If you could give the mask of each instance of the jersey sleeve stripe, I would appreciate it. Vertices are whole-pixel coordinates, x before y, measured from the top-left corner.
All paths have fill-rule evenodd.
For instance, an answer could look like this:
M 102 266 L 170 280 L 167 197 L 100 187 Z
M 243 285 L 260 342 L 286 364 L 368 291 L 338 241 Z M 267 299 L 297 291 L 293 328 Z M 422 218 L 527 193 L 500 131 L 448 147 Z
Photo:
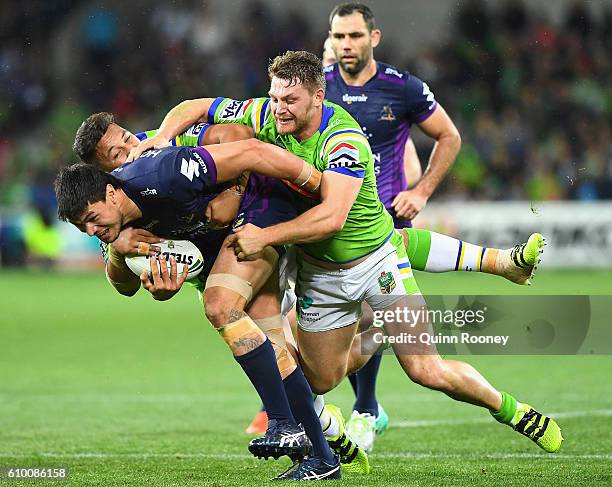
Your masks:
M 208 123 L 215 123 L 215 113 L 217 109 L 224 99 L 223 97 L 217 97 L 213 102 L 210 107 L 208 111 L 207 117 L 208 119 Z
M 270 100 L 266 98 L 266 100 L 260 108 L 259 113 L 259 126 L 256 132 L 260 132 L 264 125 L 265 125 L 265 121 L 267 117 L 269 104 Z
M 175 147 L 178 145 L 180 146 L 179 139 L 179 137 L 177 136 L 173 138 L 172 141 L 171 145 Z
M 351 129 L 340 131 L 332 134 L 326 139 L 322 145 L 321 159 L 327 151 L 329 147 L 332 147 L 334 143 L 339 142 L 343 140 L 347 140 L 351 139 L 367 143 L 367 139 L 363 133 L 357 130 Z M 350 133 L 350 136 L 345 135 Z
M 428 108 L 428 110 L 413 119 L 414 123 L 421 123 L 423 122 L 431 116 L 435 110 L 437 106 L 437 102 L 434 101 L 432 105 Z
M 210 126 L 210 124 L 204 124 L 198 137 L 197 141 L 198 145 L 203 145 L 203 143 L 202 143 L 204 135 Z
M 146 132 L 143 132 L 135 134 L 135 137 L 142 141 L 148 138 Z
M 364 178 L 365 174 L 365 170 L 363 169 L 352 170 L 348 168 L 344 167 L 336 167 L 338 168 L 325 169 L 325 171 L 337 172 L 338 173 L 352 177 L 357 178 Z

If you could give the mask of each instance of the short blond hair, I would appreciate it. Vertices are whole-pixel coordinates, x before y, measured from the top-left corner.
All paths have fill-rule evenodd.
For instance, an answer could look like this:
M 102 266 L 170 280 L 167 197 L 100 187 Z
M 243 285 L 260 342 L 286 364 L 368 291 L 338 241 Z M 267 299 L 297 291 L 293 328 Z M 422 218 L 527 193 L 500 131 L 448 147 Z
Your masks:
M 268 66 L 268 73 L 271 80 L 274 77 L 288 81 L 292 84 L 302 83 L 312 93 L 320 88 L 325 90 L 325 80 L 322 63 L 320 58 L 314 54 L 306 51 L 287 51 L 282 55 L 275 57 Z

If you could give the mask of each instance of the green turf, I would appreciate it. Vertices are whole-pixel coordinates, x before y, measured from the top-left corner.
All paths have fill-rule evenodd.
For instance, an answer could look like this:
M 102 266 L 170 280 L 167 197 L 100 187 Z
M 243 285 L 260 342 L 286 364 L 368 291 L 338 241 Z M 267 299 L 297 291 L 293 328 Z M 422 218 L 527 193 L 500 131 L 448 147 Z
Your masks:
M 142 291 L 132 300 L 115 295 L 101 274 L 19 273 L 0 271 L 1 316 L 0 321 L 0 466 L 69 466 L 71 479 L 58 485 L 148 486 L 225 485 L 258 485 L 284 469 L 288 461 L 264 462 L 249 458 L 243 429 L 259 405 L 254 392 L 215 332 L 205 325 L 191 289 L 167 303 L 157 303 Z M 612 356 L 522 357 L 468 357 L 494 384 L 546 411 L 557 412 L 566 440 L 559 455 L 545 455 L 533 443 L 490 419 L 487 413 L 408 383 L 391 356 L 383 360 L 378 393 L 391 418 L 391 429 L 378 440 L 371 461 L 375 469 L 369 477 L 345 477 L 342 484 L 351 485 L 612 485 L 612 414 Z M 612 272 L 577 271 L 541 273 L 528 293 L 612 294 Z M 417 275 L 425 293 L 512 293 L 521 289 L 489 276 L 459 274 Z M 350 388 L 345 383 L 327 398 L 349 411 L 352 400 Z M 9 485 L 33 485 L 13 481 Z

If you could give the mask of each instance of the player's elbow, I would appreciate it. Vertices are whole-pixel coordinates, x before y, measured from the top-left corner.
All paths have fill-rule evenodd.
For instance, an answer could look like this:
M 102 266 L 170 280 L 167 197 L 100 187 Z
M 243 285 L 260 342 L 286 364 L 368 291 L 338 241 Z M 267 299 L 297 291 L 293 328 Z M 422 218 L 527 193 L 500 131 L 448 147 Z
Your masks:
M 232 142 L 237 141 L 245 140 L 253 138 L 254 134 L 251 128 L 243 125 L 237 124 L 220 125 L 219 127 L 223 129 L 220 135 L 220 143 Z
M 447 143 L 451 149 L 454 153 L 458 153 L 462 145 L 462 141 L 461 136 L 457 128 L 453 125 L 447 132 L 445 135 L 445 139 Z
M 344 227 L 346 220 L 347 215 L 341 212 L 336 212 L 328 217 L 326 228 L 327 230 L 327 236 L 333 235 L 341 231 Z
M 137 292 L 139 288 L 140 287 L 135 287 L 137 288 L 129 289 L 120 289 L 116 288 L 119 294 L 124 295 L 122 296 L 130 297 L 134 296 Z
M 131 297 L 135 295 L 140 288 L 140 281 L 128 282 L 113 282 L 109 279 L 110 283 L 117 292 L 122 295 L 127 297 Z
M 251 138 L 244 140 L 240 141 L 241 146 L 240 147 L 242 151 L 249 154 L 249 159 L 251 162 L 251 164 L 257 164 L 261 161 L 264 161 L 269 154 L 267 152 L 269 148 L 267 144 L 255 138 Z M 249 165 L 245 170 L 252 169 Z

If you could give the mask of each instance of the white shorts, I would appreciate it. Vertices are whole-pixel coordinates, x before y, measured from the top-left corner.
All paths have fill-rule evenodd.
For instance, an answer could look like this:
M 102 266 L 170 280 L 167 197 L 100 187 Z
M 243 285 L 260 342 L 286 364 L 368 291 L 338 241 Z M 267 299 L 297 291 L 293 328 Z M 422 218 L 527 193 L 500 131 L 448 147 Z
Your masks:
M 354 324 L 361 316 L 361 302 L 366 301 L 375 310 L 386 309 L 404 296 L 419 293 L 405 249 L 401 235 L 395 231 L 391 238 L 365 260 L 350 269 L 328 270 L 299 258 L 298 265 L 298 278 L 296 287 L 298 323 L 301 329 L 310 332 L 328 331 Z

